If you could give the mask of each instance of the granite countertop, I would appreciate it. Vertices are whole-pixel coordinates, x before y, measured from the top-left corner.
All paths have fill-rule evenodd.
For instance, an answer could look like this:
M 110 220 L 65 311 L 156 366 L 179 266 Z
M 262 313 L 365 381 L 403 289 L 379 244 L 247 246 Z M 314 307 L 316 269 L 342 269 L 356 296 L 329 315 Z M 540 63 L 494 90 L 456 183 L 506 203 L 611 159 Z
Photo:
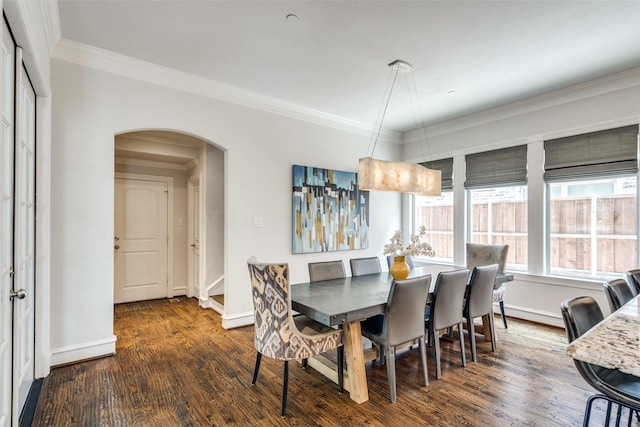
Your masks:
M 568 345 L 567 352 L 572 358 L 608 368 L 613 368 L 640 377 L 640 308 L 638 304 L 640 296 L 635 298 L 618 310 L 606 318 L 596 326 Z

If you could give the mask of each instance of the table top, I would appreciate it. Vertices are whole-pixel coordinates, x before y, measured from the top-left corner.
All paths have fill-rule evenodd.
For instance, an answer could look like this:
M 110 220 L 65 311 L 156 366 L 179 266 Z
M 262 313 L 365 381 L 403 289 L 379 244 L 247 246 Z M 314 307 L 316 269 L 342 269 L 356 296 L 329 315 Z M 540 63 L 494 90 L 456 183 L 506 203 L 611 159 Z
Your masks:
M 639 302 L 640 296 L 637 296 L 608 317 L 568 345 L 567 352 L 572 358 L 607 368 L 614 369 L 636 376 L 640 376 L 640 311 Z
M 358 321 L 384 312 L 392 281 L 392 276 L 385 270 L 381 273 L 323 281 L 294 284 L 291 287 L 292 308 L 327 326 L 335 326 L 342 323 Z M 432 275 L 431 290 L 435 284 L 435 280 L 439 272 L 453 270 L 459 267 L 440 265 L 416 266 L 410 272 L 409 278 Z

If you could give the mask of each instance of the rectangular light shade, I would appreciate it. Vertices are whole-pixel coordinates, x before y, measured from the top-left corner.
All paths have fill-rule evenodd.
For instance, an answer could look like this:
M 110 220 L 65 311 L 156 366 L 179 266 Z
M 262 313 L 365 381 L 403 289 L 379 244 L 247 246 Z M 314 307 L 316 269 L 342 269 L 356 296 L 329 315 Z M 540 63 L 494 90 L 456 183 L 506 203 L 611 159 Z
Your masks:
M 429 169 L 417 164 L 404 162 L 379 160 L 369 157 L 359 159 L 359 173 L 358 178 L 360 190 L 388 191 L 403 192 L 423 196 L 439 196 L 441 193 L 441 171 Z

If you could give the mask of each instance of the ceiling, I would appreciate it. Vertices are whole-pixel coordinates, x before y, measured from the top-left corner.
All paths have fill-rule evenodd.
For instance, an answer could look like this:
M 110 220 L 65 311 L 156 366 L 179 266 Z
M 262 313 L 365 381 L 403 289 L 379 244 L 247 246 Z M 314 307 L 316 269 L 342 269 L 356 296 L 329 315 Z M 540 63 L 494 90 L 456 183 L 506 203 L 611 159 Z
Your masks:
M 391 71 L 387 64 L 397 59 L 412 63 L 414 72 L 398 79 L 382 127 L 401 132 L 415 129 L 418 124 L 433 124 L 548 92 L 640 66 L 640 1 L 481 1 L 263 1 L 167 0 L 58 0 L 61 37 L 188 73 L 292 105 L 368 125 L 376 125 Z M 416 87 L 420 106 L 412 108 L 406 84 Z

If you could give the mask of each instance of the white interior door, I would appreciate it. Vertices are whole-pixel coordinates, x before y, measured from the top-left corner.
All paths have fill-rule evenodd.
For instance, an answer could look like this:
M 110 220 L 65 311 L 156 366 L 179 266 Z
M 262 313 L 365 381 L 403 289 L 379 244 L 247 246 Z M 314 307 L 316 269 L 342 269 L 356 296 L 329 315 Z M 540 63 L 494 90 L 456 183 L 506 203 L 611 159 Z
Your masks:
M 191 246 L 189 274 L 191 278 L 191 289 L 193 289 L 200 299 L 201 298 L 200 263 L 200 232 L 199 221 L 200 199 L 199 183 L 196 183 L 192 188 L 189 222 Z
M 12 423 L 12 372 L 13 310 L 10 295 L 13 289 L 13 244 L 14 208 L 14 91 L 8 89 L 14 86 L 14 44 L 7 28 L 3 23 L 2 54 L 2 108 L 2 141 L 0 153 L 0 164 L 2 168 L 0 174 L 0 188 L 2 195 L 0 210 L 0 377 L 0 427 L 9 427 Z
M 115 279 L 114 302 L 119 303 L 168 297 L 168 216 L 168 186 L 166 182 L 147 180 L 115 178 L 115 232 L 114 249 Z
M 35 94 L 21 61 L 21 50 L 19 47 L 16 51 L 20 69 L 17 73 L 16 88 L 17 86 L 16 131 L 15 194 L 14 265 L 15 272 L 14 289 L 22 293 L 13 303 L 13 337 L 14 341 L 13 350 L 13 392 L 18 398 L 14 407 L 14 422 L 23 407 L 34 379 L 35 294 L 35 151 L 36 147 L 35 134 Z

